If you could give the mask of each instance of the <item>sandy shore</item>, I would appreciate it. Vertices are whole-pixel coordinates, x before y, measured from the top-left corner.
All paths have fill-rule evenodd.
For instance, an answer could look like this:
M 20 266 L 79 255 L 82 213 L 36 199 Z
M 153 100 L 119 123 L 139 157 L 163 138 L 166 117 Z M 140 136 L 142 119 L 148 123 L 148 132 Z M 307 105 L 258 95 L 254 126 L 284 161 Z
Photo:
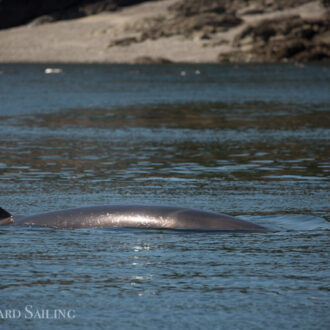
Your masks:
M 188 62 L 195 63 L 213 63 L 219 61 L 219 54 L 225 54 L 235 50 L 235 39 L 249 24 L 264 20 L 298 15 L 303 18 L 319 18 L 323 16 L 325 10 L 317 0 L 292 9 L 268 13 L 247 14 L 243 12 L 239 15 L 243 22 L 239 25 L 222 32 L 214 33 L 211 37 L 205 38 L 200 32 L 188 38 L 182 35 L 175 35 L 168 37 L 162 37 L 155 40 L 148 39 L 144 40 L 139 40 L 138 27 L 147 22 L 163 15 L 171 15 L 168 11 L 167 7 L 173 4 L 178 0 L 164 0 L 162 1 L 149 2 L 123 9 L 117 12 L 109 13 L 103 13 L 83 18 L 39 25 L 32 24 L 0 31 L 0 63 L 15 63 L 19 62 L 34 63 L 45 63 L 49 62 L 64 63 L 130 63 L 154 61 Z M 139 41 L 124 44 L 131 39 Z M 118 40 L 124 40 L 123 45 L 118 44 Z

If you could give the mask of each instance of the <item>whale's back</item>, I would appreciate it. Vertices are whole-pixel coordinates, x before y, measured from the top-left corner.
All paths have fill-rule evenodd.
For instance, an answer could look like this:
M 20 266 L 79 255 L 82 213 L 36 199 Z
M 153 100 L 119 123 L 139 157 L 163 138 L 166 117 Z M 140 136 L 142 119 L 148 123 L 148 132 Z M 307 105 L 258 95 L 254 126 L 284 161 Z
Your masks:
M 262 231 L 266 230 L 266 228 L 232 216 L 186 208 L 167 206 L 124 205 L 113 205 L 109 206 L 96 206 L 62 210 L 23 217 L 15 220 L 14 225 L 21 225 L 60 228 L 102 228 L 123 227 L 144 228 L 167 229 L 201 230 Z

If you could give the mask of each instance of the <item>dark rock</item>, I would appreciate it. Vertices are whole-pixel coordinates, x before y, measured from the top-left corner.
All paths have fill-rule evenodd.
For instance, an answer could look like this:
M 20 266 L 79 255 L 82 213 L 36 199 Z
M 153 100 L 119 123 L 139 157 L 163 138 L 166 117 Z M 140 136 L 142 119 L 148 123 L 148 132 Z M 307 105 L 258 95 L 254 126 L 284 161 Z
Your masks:
M 141 57 L 137 57 L 134 62 L 134 63 L 139 64 L 168 64 L 172 63 L 172 61 L 168 59 L 161 57 L 155 57 L 143 56 Z
M 185 18 L 177 17 L 170 19 L 163 18 L 162 20 L 158 19 L 148 24 L 147 28 L 143 27 L 139 30 L 139 27 L 133 27 L 133 30 L 141 32 L 141 41 L 148 39 L 156 40 L 162 37 L 168 37 L 176 35 L 181 35 L 187 37 L 193 36 L 195 32 L 200 32 L 206 35 L 227 30 L 232 27 L 239 25 L 243 21 L 234 15 L 230 14 L 204 13 L 186 17 Z
M 137 37 L 125 37 L 127 38 L 118 39 L 110 41 L 108 47 L 121 46 L 123 47 L 128 46 L 134 43 L 136 43 L 140 41 Z
M 211 0 L 207 1 L 207 0 L 202 1 L 190 0 L 186 0 L 184 1 L 178 2 L 172 5 L 168 8 L 170 12 L 174 13 L 176 16 L 185 17 L 197 15 L 203 13 L 211 12 L 214 13 L 221 14 L 225 12 L 226 8 L 223 3 L 223 1 Z
M 268 24 L 264 24 L 264 25 L 257 26 L 254 31 L 254 36 L 256 39 L 259 38 L 266 42 L 270 39 L 269 38 L 277 34 L 277 32 L 274 27 L 274 26 Z
M 330 19 L 303 19 L 298 16 L 289 17 L 273 20 L 266 20 L 262 21 L 257 24 L 246 27 L 237 37 L 234 42 L 237 49 L 233 52 L 219 55 L 219 61 L 239 61 L 243 59 L 243 61 L 267 62 L 284 61 L 300 61 L 321 60 L 330 59 L 329 55 L 330 39 Z M 243 47 L 248 43 L 251 49 L 243 51 Z
M 264 8 L 265 12 L 279 11 L 280 10 L 288 9 L 300 6 L 309 2 L 311 2 L 311 0 L 267 0 L 269 1 L 261 0 L 256 0 L 252 1 L 248 1 L 251 5 L 251 3 L 256 4 L 259 8 L 260 6 Z
M 259 41 L 261 40 L 267 42 L 272 36 L 279 35 L 287 35 L 291 31 L 293 27 L 298 25 L 302 22 L 299 16 L 293 16 L 286 20 L 282 19 L 272 20 L 264 20 L 255 25 L 249 25 L 236 37 L 235 42 L 236 45 L 239 45 L 240 41 L 247 37 L 251 37 L 255 41 Z
M 322 0 L 323 5 L 326 7 L 330 7 L 330 0 Z
M 250 9 L 246 9 L 242 11 L 240 11 L 240 15 L 251 15 L 262 14 L 266 11 L 264 9 L 258 8 L 254 8 Z
M 312 44 L 308 44 L 308 45 L 305 50 L 299 53 L 295 56 L 295 60 L 298 62 L 320 61 L 330 60 L 330 45 L 328 44 L 321 43 L 316 45 Z
M 305 50 L 306 50 L 306 46 L 304 42 L 301 40 L 287 40 L 289 41 L 277 43 L 276 48 L 271 44 L 268 48 L 273 51 L 272 55 L 276 56 L 277 59 L 289 59 L 293 57 L 297 54 Z
M 53 17 L 55 16 L 49 15 L 42 15 L 44 16 L 40 16 L 31 22 L 30 24 L 36 26 L 36 25 L 40 25 L 54 22 L 55 21 L 57 20 Z
M 183 17 L 192 16 L 201 13 L 209 12 L 218 13 L 235 13 L 240 10 L 245 10 L 248 6 L 252 5 L 257 9 L 251 9 L 251 12 L 247 11 L 250 14 L 254 13 L 269 12 L 280 10 L 287 9 L 295 7 L 302 5 L 311 1 L 312 0 L 267 0 L 269 1 L 261 0 L 182 0 L 169 7 L 169 11 L 173 13 L 178 16 Z M 326 2 L 330 0 L 322 0 Z
M 83 16 L 87 16 L 96 14 L 101 12 L 108 11 L 113 11 L 117 9 L 118 7 L 118 2 L 112 1 L 99 1 L 92 3 L 88 3 L 80 8 L 81 13 L 83 13 Z

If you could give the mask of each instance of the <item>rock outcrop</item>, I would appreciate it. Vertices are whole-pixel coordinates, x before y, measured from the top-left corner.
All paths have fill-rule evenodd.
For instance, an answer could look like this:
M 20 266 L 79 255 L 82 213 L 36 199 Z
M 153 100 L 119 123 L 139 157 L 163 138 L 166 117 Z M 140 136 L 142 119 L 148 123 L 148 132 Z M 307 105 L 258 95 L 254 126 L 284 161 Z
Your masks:
M 236 37 L 233 44 L 236 49 L 230 52 L 223 54 L 219 54 L 218 58 L 220 62 L 228 61 L 229 62 L 267 62 L 294 61 L 301 62 L 325 60 L 330 58 L 330 18 L 318 19 L 303 19 L 298 16 L 290 16 L 283 20 L 283 18 L 268 20 L 263 20 L 255 24 L 250 24 L 239 34 Z
M 128 25 L 126 29 L 135 36 L 113 40 L 109 43 L 109 47 L 118 46 L 126 46 L 136 43 L 179 35 L 185 38 L 198 38 L 206 41 L 203 46 L 212 47 L 227 43 L 229 51 L 221 52 L 218 57 L 218 62 L 267 62 L 290 61 L 313 61 L 326 60 L 330 58 L 330 16 L 316 19 L 305 19 L 297 15 L 281 15 L 277 18 L 269 19 L 260 19 L 260 17 L 287 11 L 312 2 L 308 0 L 225 0 L 221 1 L 213 0 L 181 0 L 168 7 L 168 14 Z M 242 31 L 237 33 L 232 40 L 217 40 L 217 35 L 222 32 L 226 32 L 238 26 L 242 26 Z M 249 20 L 245 21 L 246 17 L 252 17 L 259 16 L 255 22 Z M 327 6 L 326 0 L 323 5 Z

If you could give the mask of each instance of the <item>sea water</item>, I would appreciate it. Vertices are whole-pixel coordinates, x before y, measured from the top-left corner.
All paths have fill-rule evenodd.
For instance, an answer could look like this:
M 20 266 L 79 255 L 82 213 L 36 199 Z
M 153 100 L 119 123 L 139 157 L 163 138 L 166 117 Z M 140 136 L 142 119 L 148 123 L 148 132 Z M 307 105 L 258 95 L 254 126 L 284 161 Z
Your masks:
M 175 205 L 234 215 L 270 228 L 268 233 L 232 233 L 186 232 L 166 230 L 108 229 L 61 230 L 4 226 L 0 228 L 0 327 L 6 329 L 82 328 L 128 329 L 327 329 L 330 323 L 329 264 L 329 169 L 330 66 L 325 64 L 293 65 L 68 65 L 59 64 L 20 65 L 0 65 L 0 206 L 15 215 L 25 215 L 74 207 L 109 204 L 142 204 Z

